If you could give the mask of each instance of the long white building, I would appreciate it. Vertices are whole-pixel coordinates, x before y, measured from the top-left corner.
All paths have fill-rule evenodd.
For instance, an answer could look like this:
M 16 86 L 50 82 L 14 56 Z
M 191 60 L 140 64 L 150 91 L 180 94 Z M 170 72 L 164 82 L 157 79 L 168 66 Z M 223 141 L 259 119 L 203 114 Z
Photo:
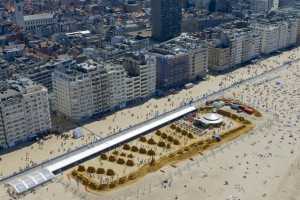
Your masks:
M 42 14 L 26 15 L 24 17 L 24 26 L 25 30 L 30 31 L 36 32 L 40 30 L 42 28 L 46 26 L 53 25 L 55 25 L 56 21 L 54 17 L 54 14 L 50 13 L 40 13 Z
M 31 80 L 23 78 L 23 79 L 7 81 L 5 85 L 1 87 L 0 96 L 0 147 L 5 148 L 13 146 L 21 142 L 25 141 L 34 137 L 40 134 L 45 133 L 51 129 L 51 122 L 49 105 L 48 96 L 48 92 L 46 88 L 40 85 L 34 84 Z

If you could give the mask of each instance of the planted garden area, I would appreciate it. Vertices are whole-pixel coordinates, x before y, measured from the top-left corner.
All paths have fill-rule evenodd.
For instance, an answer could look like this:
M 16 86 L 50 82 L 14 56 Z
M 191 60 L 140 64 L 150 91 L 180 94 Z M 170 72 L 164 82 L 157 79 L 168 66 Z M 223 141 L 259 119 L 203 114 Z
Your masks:
M 158 170 L 162 167 L 169 164 L 173 164 L 181 160 L 190 158 L 204 151 L 215 147 L 223 143 L 234 139 L 247 132 L 255 126 L 246 119 L 230 112 L 219 109 L 218 113 L 224 117 L 224 121 L 219 127 L 211 127 L 204 129 L 198 129 L 194 127 L 193 122 L 189 117 L 185 117 L 171 124 L 165 126 L 155 131 L 105 153 L 94 159 L 88 161 L 77 167 L 72 170 L 72 177 L 85 186 L 88 191 L 107 191 L 131 182 L 146 175 L 147 174 Z M 203 114 L 212 110 L 203 108 L 192 114 L 192 116 Z M 217 140 L 213 137 L 216 133 L 223 140 Z

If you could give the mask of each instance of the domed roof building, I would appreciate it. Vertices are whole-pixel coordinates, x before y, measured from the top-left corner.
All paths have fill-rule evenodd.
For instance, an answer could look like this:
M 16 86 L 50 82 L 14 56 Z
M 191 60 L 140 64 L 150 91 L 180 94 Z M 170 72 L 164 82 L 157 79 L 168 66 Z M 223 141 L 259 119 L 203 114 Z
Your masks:
M 208 113 L 199 118 L 195 119 L 197 124 L 199 124 L 203 126 L 208 127 L 206 126 L 218 125 L 222 124 L 223 120 L 223 118 L 220 114 L 214 113 Z

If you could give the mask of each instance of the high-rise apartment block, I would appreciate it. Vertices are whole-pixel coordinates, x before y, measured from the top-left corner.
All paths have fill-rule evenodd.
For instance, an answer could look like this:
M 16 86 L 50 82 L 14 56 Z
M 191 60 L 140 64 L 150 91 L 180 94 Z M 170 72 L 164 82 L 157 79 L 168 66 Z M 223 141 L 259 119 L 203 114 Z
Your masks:
M 127 95 L 127 101 L 133 101 L 136 99 L 145 99 L 149 97 L 150 95 L 155 93 L 156 87 L 156 63 L 155 58 L 146 54 L 147 55 L 141 54 L 132 54 L 123 59 L 123 65 L 127 73 L 127 86 L 130 84 L 133 89 L 128 88 L 127 90 L 130 91 L 135 91 L 132 93 L 128 92 Z
M 167 89 L 180 86 L 186 83 L 186 82 L 205 77 L 208 71 L 208 48 L 206 42 L 194 36 L 187 34 L 181 34 L 180 36 L 159 45 L 154 48 L 151 52 L 156 58 L 157 87 L 161 89 Z
M 48 92 L 46 88 L 40 85 L 35 84 L 29 79 L 22 78 L 22 79 L 6 81 L 4 85 L 1 85 L 0 94 L 0 147 L 5 148 L 10 147 L 39 135 L 45 133 L 51 129 L 50 108 L 49 110 Z
M 297 38 L 297 22 L 295 18 L 291 18 L 291 19 L 284 20 L 272 22 L 272 21 L 259 22 L 253 25 L 253 27 L 257 33 L 261 36 L 261 53 L 266 54 L 271 53 L 280 49 L 288 47 L 292 45 L 296 44 Z
M 219 30 L 220 32 L 219 34 L 209 41 L 209 69 L 213 71 L 222 71 L 227 70 L 230 68 L 246 62 L 258 56 L 260 52 L 260 47 L 261 41 L 260 37 L 253 29 L 249 28 L 240 28 L 230 27 L 225 29 Z
M 209 51 L 208 62 L 208 67 L 210 71 L 223 71 L 229 68 L 230 66 L 230 46 L 227 44 L 221 43 L 220 40 L 216 39 L 209 41 L 209 48 L 208 53 Z
M 63 66 L 59 67 L 54 71 L 53 76 L 54 109 L 55 110 L 70 118 L 77 120 L 94 115 L 95 113 L 102 112 L 108 109 L 109 99 L 109 92 L 107 84 L 107 75 L 104 69 L 104 67 L 96 63 L 87 63 L 79 64 L 75 63 L 70 66 Z
M 151 11 L 152 35 L 153 39 L 160 41 L 165 41 L 173 38 L 181 34 L 181 19 L 182 17 L 181 4 L 179 0 L 151 0 Z
M 89 61 L 80 64 L 76 63 L 70 66 L 63 66 L 59 67 L 54 71 L 53 78 L 54 109 L 60 113 L 76 121 L 85 119 L 104 112 L 124 107 L 128 103 L 134 102 L 138 100 L 147 98 L 153 95 L 156 87 L 155 82 L 155 63 L 152 58 L 145 56 L 136 57 L 128 55 L 126 58 L 118 60 L 115 62 L 97 63 L 93 61 Z
M 242 63 L 244 63 L 249 61 L 259 56 L 260 52 L 261 40 L 261 36 L 254 31 L 253 29 L 249 28 L 245 28 L 242 33 L 243 34 L 242 49 L 242 60 L 241 58 Z

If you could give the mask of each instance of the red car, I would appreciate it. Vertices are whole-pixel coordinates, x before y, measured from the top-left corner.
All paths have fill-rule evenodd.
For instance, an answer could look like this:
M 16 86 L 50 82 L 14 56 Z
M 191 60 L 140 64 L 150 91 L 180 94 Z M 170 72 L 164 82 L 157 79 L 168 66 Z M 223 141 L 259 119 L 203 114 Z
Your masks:
M 246 113 L 252 115 L 254 113 L 254 109 L 247 107 L 242 106 L 241 109 Z

